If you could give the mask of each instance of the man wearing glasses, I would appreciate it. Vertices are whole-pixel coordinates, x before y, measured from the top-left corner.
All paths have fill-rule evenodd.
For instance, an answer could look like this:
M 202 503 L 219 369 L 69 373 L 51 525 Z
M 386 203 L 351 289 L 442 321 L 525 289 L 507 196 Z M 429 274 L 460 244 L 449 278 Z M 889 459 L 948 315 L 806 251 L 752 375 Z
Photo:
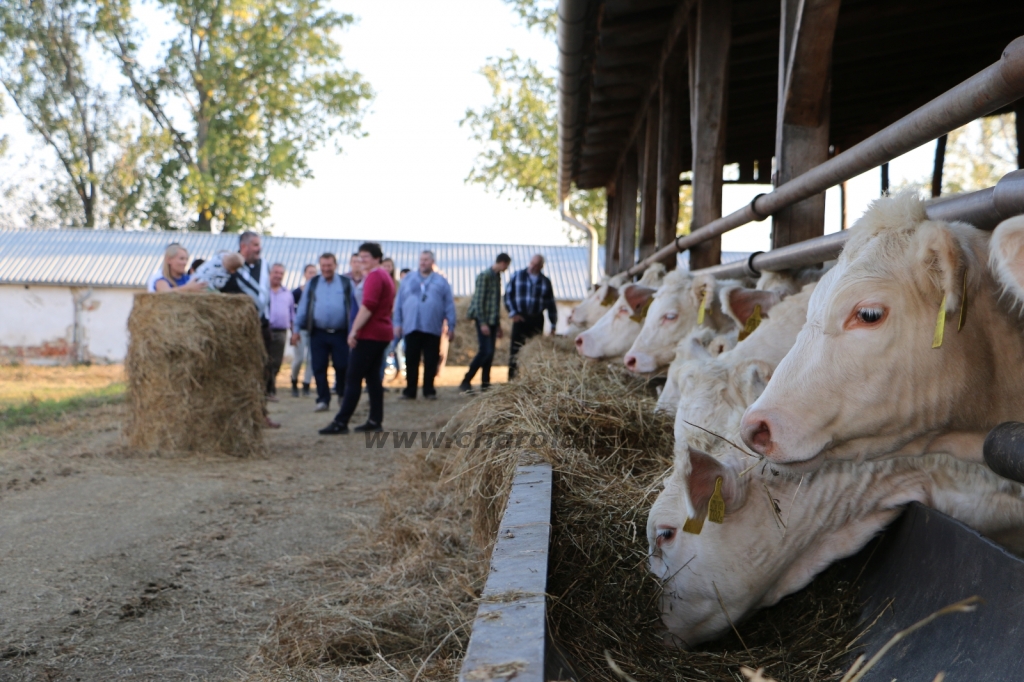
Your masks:
M 436 400 L 434 382 L 440 357 L 440 346 L 443 323 L 447 318 L 449 342 L 454 339 L 456 315 L 452 291 L 446 279 L 434 271 L 435 258 L 433 252 L 426 250 L 420 254 L 418 270 L 410 273 L 402 280 L 394 312 L 394 328 L 395 338 L 404 338 L 405 344 L 407 387 L 399 398 L 409 400 L 416 399 L 419 367 L 421 356 L 424 364 L 423 397 L 428 400 Z

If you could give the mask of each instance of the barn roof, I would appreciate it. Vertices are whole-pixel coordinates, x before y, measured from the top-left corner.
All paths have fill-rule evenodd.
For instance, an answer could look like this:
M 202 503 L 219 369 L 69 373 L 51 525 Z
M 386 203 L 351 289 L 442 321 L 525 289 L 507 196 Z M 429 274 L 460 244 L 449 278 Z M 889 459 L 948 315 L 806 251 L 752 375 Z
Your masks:
M 164 249 L 171 242 L 181 243 L 193 258 L 207 258 L 221 250 L 237 250 L 238 235 L 189 232 L 62 229 L 0 229 L 0 284 L 20 284 L 144 288 L 149 277 L 160 265 Z M 435 253 L 438 265 L 451 283 L 455 296 L 470 296 L 476 275 L 492 263 L 499 252 L 504 251 L 511 255 L 513 268 L 525 267 L 533 253 L 543 253 L 546 259 L 545 273 L 551 278 L 557 300 L 581 300 L 589 288 L 589 259 L 587 246 L 548 246 L 396 241 L 382 241 L 381 245 L 385 255 L 393 258 L 398 268 L 416 268 L 420 251 L 428 249 Z M 286 267 L 286 287 L 297 286 L 304 265 L 316 262 L 320 253 L 329 252 L 337 254 L 344 270 L 347 266 L 346 256 L 354 252 L 362 240 L 323 239 L 265 236 L 264 255 L 268 262 L 282 262 Z
M 998 60 L 1005 46 L 1024 31 L 1024 2 L 1000 0 L 842 0 L 833 48 L 830 142 L 842 150 L 852 146 Z M 562 150 L 570 179 L 583 189 L 609 185 L 653 88 L 667 38 L 674 33 L 685 44 L 686 29 L 679 31 L 672 19 L 693 5 L 691 0 L 588 0 L 581 82 L 566 84 L 569 90 L 580 93 L 578 108 L 567 120 L 580 122 L 567 138 L 573 142 Z M 733 0 L 725 163 L 765 162 L 774 155 L 777 94 L 780 0 Z M 682 134 L 683 171 L 689 169 L 692 155 L 689 135 Z

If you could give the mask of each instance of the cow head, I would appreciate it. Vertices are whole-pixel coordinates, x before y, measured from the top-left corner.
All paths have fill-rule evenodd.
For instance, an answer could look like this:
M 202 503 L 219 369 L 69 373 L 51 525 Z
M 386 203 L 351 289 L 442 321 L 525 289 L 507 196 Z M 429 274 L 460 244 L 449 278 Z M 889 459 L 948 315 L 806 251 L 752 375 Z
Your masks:
M 622 288 L 619 298 L 591 328 L 578 335 L 575 342 L 577 349 L 583 356 L 596 359 L 600 358 L 621 356 L 627 351 L 639 332 L 656 289 L 639 284 L 630 284 Z
M 807 320 L 793 347 L 779 365 L 764 393 L 747 411 L 742 420 L 742 436 L 747 445 L 774 462 L 817 466 L 822 458 L 857 459 L 885 456 L 926 434 L 947 427 L 968 396 L 968 389 L 992 376 L 992 351 L 983 334 L 981 289 L 988 276 L 978 255 L 985 251 L 986 235 L 967 225 L 927 221 L 923 204 L 912 194 L 877 200 L 856 225 L 836 267 L 824 276 L 810 298 Z M 958 332 L 964 292 L 976 308 L 973 321 L 968 311 L 962 330 Z M 939 319 L 943 324 L 942 345 L 937 343 Z
M 619 289 L 625 281 L 625 275 L 620 274 L 611 278 L 607 278 L 594 288 L 586 298 L 574 307 L 568 318 L 569 334 L 577 333 L 590 327 L 597 322 L 600 318 L 619 297 Z
M 682 369 L 690 360 L 701 361 L 716 357 L 736 346 L 736 331 L 720 334 L 709 328 L 698 328 L 693 330 L 676 346 L 674 358 L 669 368 L 665 384 L 659 396 L 656 411 L 675 415 L 681 395 L 679 384 Z

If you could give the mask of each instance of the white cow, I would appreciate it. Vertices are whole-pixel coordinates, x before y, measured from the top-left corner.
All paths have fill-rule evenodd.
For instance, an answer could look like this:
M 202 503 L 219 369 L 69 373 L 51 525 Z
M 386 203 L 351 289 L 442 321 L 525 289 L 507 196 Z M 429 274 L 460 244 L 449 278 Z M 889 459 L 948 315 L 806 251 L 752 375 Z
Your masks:
M 621 288 L 619 298 L 600 318 L 594 325 L 576 337 L 576 348 L 583 356 L 596 359 L 621 356 L 627 351 L 639 332 L 653 295 L 661 286 L 666 272 L 663 264 L 656 264 L 647 269 L 638 283 L 625 285 Z
M 699 327 L 691 331 L 677 346 L 674 354 L 675 358 L 670 366 L 664 387 L 662 389 L 657 402 L 656 411 L 675 414 L 681 396 L 678 381 L 678 374 L 673 370 L 690 360 L 698 358 L 715 357 L 735 347 L 737 340 L 737 334 L 735 330 L 720 335 L 715 330 L 705 327 Z
M 568 328 L 566 334 L 572 336 L 592 326 L 618 298 L 620 289 L 624 283 L 628 281 L 628 276 L 624 273 L 620 273 L 611 277 L 605 277 L 597 287 L 582 301 L 573 309 L 567 320 Z
M 837 265 L 822 278 L 810 301 L 807 323 L 765 390 L 742 418 L 742 440 L 772 461 L 812 469 L 826 459 L 868 459 L 945 452 L 967 460 L 981 461 L 984 433 L 1002 421 L 1024 419 L 1024 325 L 1013 309 L 1019 306 L 1024 267 L 1020 254 L 1024 231 L 1020 218 L 1007 221 L 997 227 L 990 255 L 990 235 L 965 224 L 927 221 L 923 203 L 914 195 L 878 199 L 854 227 Z M 1001 285 L 1012 295 L 1000 298 Z
M 707 296 L 703 325 L 719 332 L 729 332 L 735 324 L 723 311 L 717 292 L 723 287 L 738 283 L 729 281 L 721 282 L 708 275 L 692 276 L 687 272 L 677 270 L 667 275 L 661 287 L 654 295 L 642 327 L 625 356 L 624 361 L 627 368 L 634 372 L 649 373 L 669 365 L 673 360 L 679 343 L 697 324 L 701 306 L 705 303 L 705 291 Z

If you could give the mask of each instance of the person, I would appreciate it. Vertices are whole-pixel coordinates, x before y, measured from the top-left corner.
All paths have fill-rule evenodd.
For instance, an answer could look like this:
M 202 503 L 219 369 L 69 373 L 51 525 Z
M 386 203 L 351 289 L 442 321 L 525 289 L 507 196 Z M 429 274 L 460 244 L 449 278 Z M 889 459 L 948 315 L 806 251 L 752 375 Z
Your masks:
M 309 342 L 308 329 L 293 327 L 293 337 L 296 330 L 299 334 L 299 341 L 293 344 L 293 358 L 291 368 L 292 397 L 300 397 L 298 386 L 298 378 L 303 366 L 305 366 L 305 371 L 303 376 L 302 397 L 309 397 L 312 374 L 312 366 L 309 355 Z M 308 283 L 317 273 L 317 267 L 313 264 L 307 264 L 303 272 L 304 280 L 303 285 L 295 288 L 292 292 L 294 304 L 297 310 L 303 292 Z
M 496 341 L 501 338 L 503 333 L 500 324 L 501 288 L 501 274 L 507 270 L 511 262 L 510 256 L 503 252 L 498 255 L 494 264 L 477 275 L 468 314 L 468 319 L 474 320 L 477 332 L 478 352 L 471 362 L 469 369 L 460 386 L 460 391 L 466 392 L 471 390 L 471 383 L 477 371 L 481 370 L 481 390 L 485 392 L 490 386 L 490 372 L 494 356 Z
M 397 292 L 398 286 L 393 258 L 387 257 L 381 261 L 381 266 L 392 279 L 392 282 Z M 392 339 L 385 351 L 381 364 L 380 372 L 382 383 L 386 372 L 388 358 L 393 351 L 397 349 L 396 340 Z M 401 369 L 399 365 L 399 355 L 396 351 L 395 355 L 396 363 L 396 368 L 400 373 Z M 385 393 L 390 391 L 386 386 L 382 389 Z
M 239 238 L 239 254 L 243 257 L 245 267 L 252 281 L 258 284 L 263 294 L 264 301 L 269 300 L 269 278 L 268 267 L 261 257 L 262 247 L 260 234 L 250 231 L 244 231 Z M 262 320 L 266 320 L 265 303 L 264 308 L 260 310 Z
M 542 272 L 545 258 L 540 254 L 535 254 L 531 259 L 528 267 L 514 273 L 506 286 L 505 299 L 506 309 L 513 323 L 511 334 L 508 378 L 513 380 L 517 373 L 517 354 L 522 345 L 529 339 L 543 332 L 543 314 L 546 310 L 553 330 L 557 325 L 557 312 L 550 280 Z
M 154 292 L 158 293 L 173 292 L 177 293 L 186 292 L 195 292 L 204 290 L 206 286 L 198 282 L 190 281 L 191 277 L 186 271 L 188 264 L 189 255 L 187 250 L 179 244 L 173 243 L 165 249 L 163 264 L 160 277 L 154 280 Z
M 286 268 L 280 262 L 270 266 L 269 275 L 270 288 L 267 311 L 271 341 L 268 351 L 268 359 L 266 371 L 266 385 L 267 399 L 277 403 L 276 377 L 281 367 L 285 350 L 293 325 L 295 313 L 295 305 L 292 292 L 282 286 Z
M 354 287 L 357 302 L 361 301 L 364 276 L 365 275 L 362 261 L 358 253 L 353 253 L 350 259 L 350 270 L 344 276 L 350 279 Z
M 411 268 L 403 268 L 400 270 L 399 279 L 399 283 L 411 272 Z
M 192 263 L 188 271 L 190 275 L 194 275 L 199 268 L 205 261 L 204 259 L 198 258 L 192 261 Z
M 349 350 L 346 340 L 354 307 L 354 292 L 350 279 L 336 274 L 337 262 L 334 253 L 325 253 L 319 259 L 320 275 L 314 276 L 307 284 L 302 294 L 294 323 L 294 330 L 304 329 L 308 332 L 310 353 L 317 394 L 315 412 L 323 412 L 329 409 L 331 397 L 327 374 L 329 364 L 333 364 L 337 384 L 342 387 L 349 362 Z M 291 342 L 295 345 L 301 337 L 297 331 L 293 331 Z
M 366 423 L 353 429 L 359 432 L 381 432 L 383 419 L 383 395 L 379 372 L 381 357 L 392 338 L 392 312 L 395 296 L 393 280 L 380 266 L 382 255 L 379 243 L 367 242 L 358 247 L 364 270 L 363 295 L 359 310 L 348 334 L 348 346 L 352 349 L 341 408 L 331 423 L 318 433 L 325 435 L 348 433 L 348 422 L 358 405 L 364 379 L 368 389 L 370 404 L 369 416 Z
M 404 339 L 405 345 L 407 387 L 399 398 L 411 400 L 416 398 L 419 367 L 421 356 L 424 365 L 423 395 L 426 400 L 436 400 L 434 380 L 437 373 L 443 324 L 447 320 L 449 341 L 454 338 L 456 317 L 453 297 L 450 285 L 442 276 L 434 272 L 434 254 L 428 249 L 420 254 L 418 271 L 410 274 L 402 281 L 395 308 L 394 335 Z

